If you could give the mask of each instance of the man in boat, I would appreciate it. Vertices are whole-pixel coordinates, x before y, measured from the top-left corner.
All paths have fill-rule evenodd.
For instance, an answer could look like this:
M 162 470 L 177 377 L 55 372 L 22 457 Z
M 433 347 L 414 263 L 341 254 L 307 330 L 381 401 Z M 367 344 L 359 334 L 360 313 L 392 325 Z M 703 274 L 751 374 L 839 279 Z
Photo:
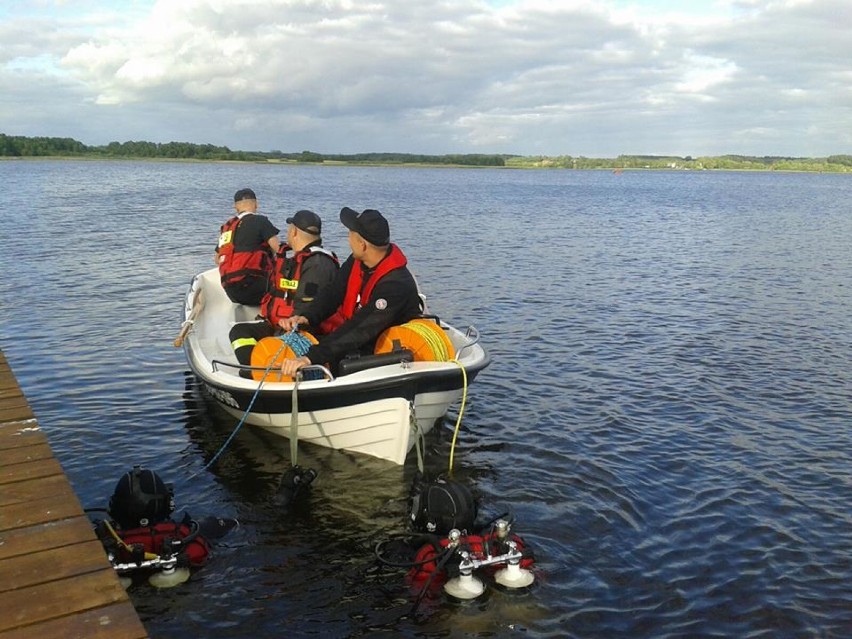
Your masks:
M 248 188 L 237 190 L 234 196 L 234 208 L 237 214 L 228 220 L 220 229 L 219 241 L 216 250 L 216 261 L 219 269 L 222 285 L 229 298 L 235 303 L 250 305 L 258 305 L 267 291 L 267 285 L 273 264 L 273 258 L 281 247 L 277 236 L 279 229 L 274 226 L 267 217 L 257 214 L 258 203 L 254 191 Z
M 261 302 L 261 318 L 257 321 L 234 324 L 228 336 L 240 364 L 250 365 L 252 349 L 260 339 L 271 336 L 281 329 L 283 321 L 293 316 L 305 313 L 315 297 L 333 281 L 338 271 L 339 261 L 334 253 L 322 247 L 321 229 L 322 225 L 321 218 L 314 211 L 300 210 L 287 219 L 287 240 L 278 250 L 266 294 Z M 241 376 L 250 377 L 250 371 L 241 370 Z
M 332 329 L 328 334 L 320 337 L 319 343 L 310 347 L 305 356 L 283 360 L 281 372 L 292 377 L 303 366 L 328 363 L 335 367 L 344 356 L 351 353 L 372 354 L 377 337 L 389 327 L 402 324 L 421 315 L 422 305 L 415 279 L 407 267 L 407 261 L 401 250 L 391 242 L 388 222 L 378 210 L 367 209 L 359 213 L 345 206 L 340 212 L 340 220 L 349 230 L 348 240 L 352 253 L 340 269 L 333 283 L 319 294 L 307 310 L 282 322 L 281 327 L 290 330 L 300 324 Z

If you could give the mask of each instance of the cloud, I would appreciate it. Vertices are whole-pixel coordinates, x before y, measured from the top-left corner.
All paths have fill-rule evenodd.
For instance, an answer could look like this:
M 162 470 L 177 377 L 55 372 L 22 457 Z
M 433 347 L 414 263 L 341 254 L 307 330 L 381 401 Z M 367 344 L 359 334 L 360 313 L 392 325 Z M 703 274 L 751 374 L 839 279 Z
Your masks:
M 44 134 L 44 128 L 94 144 L 127 139 L 204 141 L 246 150 L 313 150 L 322 152 L 399 151 L 435 153 L 470 152 L 605 156 L 627 153 L 819 155 L 848 152 L 852 137 L 849 24 L 852 10 L 846 0 L 759 0 L 731 2 L 713 13 L 679 12 L 675 3 L 651 12 L 648 3 L 525 0 L 487 4 L 476 0 L 418 3 L 387 0 L 162 0 L 125 6 L 90 1 L 84 13 L 66 11 L 58 20 L 45 13 L 19 11 L 0 22 L 0 66 L 0 116 L 5 123 L 15 122 L 18 134 Z M 24 31 L 33 33 L 32 40 L 12 36 Z M 102 125 L 79 124 L 90 117 Z

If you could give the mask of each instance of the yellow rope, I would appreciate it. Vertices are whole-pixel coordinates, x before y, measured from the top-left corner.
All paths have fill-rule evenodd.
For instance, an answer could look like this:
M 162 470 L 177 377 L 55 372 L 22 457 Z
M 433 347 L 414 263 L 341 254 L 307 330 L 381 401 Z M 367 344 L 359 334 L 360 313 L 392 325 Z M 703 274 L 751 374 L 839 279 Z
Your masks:
M 466 371 L 463 365 L 456 359 L 452 360 L 452 362 L 458 365 L 461 369 L 463 381 L 463 391 L 462 400 L 457 420 L 455 425 L 449 458 L 449 463 L 448 474 L 451 479 L 453 473 L 453 469 L 454 451 L 463 413 L 465 407 L 468 385 Z
M 435 334 L 434 330 L 431 326 L 412 322 L 404 324 L 404 325 L 424 340 L 430 348 L 435 359 L 434 361 L 449 361 L 449 354 L 445 342 L 439 336 Z M 443 330 L 439 326 L 435 325 L 438 330 Z

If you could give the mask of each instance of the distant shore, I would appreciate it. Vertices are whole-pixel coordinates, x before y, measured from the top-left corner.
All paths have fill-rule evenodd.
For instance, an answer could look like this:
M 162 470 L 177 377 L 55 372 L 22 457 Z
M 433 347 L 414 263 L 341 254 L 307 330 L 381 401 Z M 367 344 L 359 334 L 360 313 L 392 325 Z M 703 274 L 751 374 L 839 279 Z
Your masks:
M 303 164 L 345 166 L 409 166 L 422 167 L 611 170 L 617 172 L 632 170 L 736 170 L 836 173 L 852 173 L 852 155 L 835 155 L 817 158 L 797 157 L 732 155 L 691 157 L 644 155 L 620 155 L 615 158 L 591 158 L 583 156 L 526 156 L 507 154 L 454 154 L 434 155 L 403 153 L 324 154 L 308 151 L 294 153 L 278 151 L 234 151 L 227 147 L 180 142 L 158 143 L 142 141 L 114 142 L 101 146 L 89 146 L 70 138 L 11 136 L 0 133 L 0 159 L 109 160 L 258 163 L 265 164 Z
M 325 166 L 374 167 L 459 169 L 548 170 L 576 170 L 607 171 L 616 174 L 628 172 L 661 171 L 741 171 L 750 172 L 829 173 L 852 174 L 852 167 L 840 165 L 825 167 L 813 165 L 798 166 L 770 165 L 748 166 L 701 166 L 671 165 L 621 166 L 602 164 L 598 161 L 591 165 L 585 164 L 578 166 L 555 166 L 546 162 L 536 161 L 508 162 L 502 166 L 416 162 L 377 162 L 332 160 L 317 162 L 305 162 L 294 160 L 253 159 L 249 160 L 180 158 L 136 157 L 132 156 L 66 155 L 46 155 L 42 156 L 0 156 L 0 161 L 38 161 L 125 162 L 180 163 L 257 164 L 269 165 L 273 164 L 294 166 L 303 165 Z

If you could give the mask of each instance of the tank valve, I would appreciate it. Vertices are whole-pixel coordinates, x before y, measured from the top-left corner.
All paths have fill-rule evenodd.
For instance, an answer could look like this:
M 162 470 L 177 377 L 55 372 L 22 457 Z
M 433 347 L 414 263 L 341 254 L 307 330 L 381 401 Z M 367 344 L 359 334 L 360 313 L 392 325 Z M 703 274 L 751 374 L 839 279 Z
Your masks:
M 497 539 L 501 541 L 505 540 L 508 535 L 510 527 L 509 522 L 503 519 L 498 519 L 494 524 L 495 535 Z

